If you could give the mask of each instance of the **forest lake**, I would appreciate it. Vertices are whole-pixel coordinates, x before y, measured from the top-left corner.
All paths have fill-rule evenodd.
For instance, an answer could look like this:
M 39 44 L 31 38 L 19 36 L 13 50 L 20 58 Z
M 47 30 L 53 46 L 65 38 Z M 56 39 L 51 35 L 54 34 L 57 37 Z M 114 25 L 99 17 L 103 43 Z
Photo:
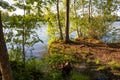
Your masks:
M 27 57 L 33 56 L 34 57 L 41 58 L 43 54 L 47 53 L 48 51 L 48 45 L 47 47 L 49 39 L 48 37 L 47 28 L 48 27 L 40 27 L 42 28 L 37 28 L 35 29 L 36 33 L 40 36 L 39 37 L 44 43 L 39 42 L 34 44 L 32 47 L 25 47 L 25 51 L 27 55 Z M 116 42 L 120 40 L 120 21 L 115 21 L 117 22 L 112 23 L 112 27 L 116 27 L 114 28 L 110 31 L 108 33 L 106 37 L 105 35 L 102 39 L 103 41 L 108 42 Z M 70 34 L 70 38 L 74 38 L 74 37 L 76 34 L 76 32 L 74 32 Z M 10 47 L 7 43 L 7 48 Z

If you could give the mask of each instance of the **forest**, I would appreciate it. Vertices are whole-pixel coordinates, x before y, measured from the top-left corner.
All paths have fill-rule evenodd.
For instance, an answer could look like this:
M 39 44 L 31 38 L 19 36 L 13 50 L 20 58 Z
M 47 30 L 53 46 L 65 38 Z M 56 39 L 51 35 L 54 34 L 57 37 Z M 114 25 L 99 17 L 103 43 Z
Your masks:
M 120 80 L 120 0 L 0 0 L 0 80 Z

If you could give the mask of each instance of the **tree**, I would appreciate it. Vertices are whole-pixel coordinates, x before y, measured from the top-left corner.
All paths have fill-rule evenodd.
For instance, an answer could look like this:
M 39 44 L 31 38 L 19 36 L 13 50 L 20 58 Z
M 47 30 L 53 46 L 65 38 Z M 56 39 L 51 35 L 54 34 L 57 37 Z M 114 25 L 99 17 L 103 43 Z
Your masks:
M 16 2 L 17 7 L 18 7 L 24 10 L 24 12 L 22 24 L 22 57 L 24 65 L 25 68 L 25 65 L 26 56 L 25 51 L 25 41 L 26 37 L 25 33 L 26 29 L 25 27 L 26 27 L 25 19 L 26 13 L 26 6 L 27 8 L 26 4 L 25 6 L 26 2 L 25 0 L 18 0 L 18 2 Z M 30 10 L 30 9 L 29 8 L 29 10 Z
M 22 59 L 24 64 L 24 67 L 25 67 L 25 62 L 26 62 L 26 52 L 25 49 L 27 49 L 25 48 L 26 46 L 28 47 L 28 46 L 34 46 L 32 45 L 32 41 L 30 41 L 28 42 L 27 40 L 32 36 L 30 35 L 32 33 L 32 35 L 34 35 L 34 38 L 33 39 L 34 39 L 34 41 L 33 44 L 39 41 L 42 42 L 42 40 L 38 39 L 36 41 L 35 37 L 38 38 L 36 35 L 34 35 L 35 33 L 34 31 L 31 30 L 36 27 L 36 23 L 42 21 L 41 17 L 42 17 L 38 9 L 38 12 L 36 12 L 34 11 L 34 14 L 33 13 L 31 13 L 31 10 L 33 12 L 33 8 L 37 8 L 40 9 L 40 7 L 39 6 L 42 6 L 38 4 L 42 4 L 42 0 L 38 0 L 38 3 L 33 7 L 34 4 L 34 2 L 37 2 L 32 0 L 28 0 L 27 2 L 26 0 L 18 0 L 18 1 L 16 1 L 16 3 L 14 4 L 17 7 L 21 9 L 24 11 L 23 16 L 20 17 L 21 19 L 20 20 L 18 16 L 15 16 L 15 18 L 18 18 L 17 23 L 15 26 L 18 28 L 16 29 L 18 33 L 20 33 L 20 35 L 19 36 L 21 36 L 22 35 L 22 41 L 21 42 L 23 42 L 21 43 L 22 44 L 21 50 L 22 49 L 22 52 L 21 53 L 22 53 Z M 22 31 L 21 32 L 17 30 L 19 28 L 19 29 L 22 29 Z M 39 24 L 37 24 L 38 26 Z M 17 27 L 20 26 L 20 27 Z M 39 21 L 39 20 L 41 20 Z M 31 45 L 30 44 L 31 43 Z M 14 23 L 13 23 L 14 24 Z M 34 32 L 34 33 L 33 33 Z
M 117 1 L 118 0 L 103 0 L 99 1 L 95 0 L 89 0 L 89 24 L 88 22 L 89 26 L 89 36 L 93 37 L 91 38 L 99 39 L 106 35 L 110 28 L 110 26 L 115 19 L 114 15 L 115 16 L 114 12 L 118 9 L 116 9 Z M 96 14 L 97 12 L 97 16 L 93 15 L 94 11 L 95 11 Z
M 9 59 L 7 49 L 4 37 L 3 28 L 2 23 L 1 10 L 0 11 L 0 69 L 2 76 L 2 80 L 12 80 L 12 75 L 11 68 L 9 63 Z M 9 5 L 10 4 L 2 0 L 1 2 L 0 0 L 0 7 L 11 10 L 15 9 L 15 8 Z
M 59 0 L 57 0 L 57 17 L 59 29 L 60 35 L 60 39 L 63 40 L 63 36 L 62 31 L 60 20 L 59 9 Z
M 66 14 L 65 27 L 65 43 L 69 43 L 69 0 L 66 0 Z
M 89 32 L 89 37 L 94 38 L 94 34 L 91 23 L 92 11 L 92 0 L 89 0 L 89 7 L 88 11 L 89 9 L 88 20 Z
M 10 66 L 9 61 L 7 49 L 5 42 L 3 31 L 2 23 L 1 16 L 1 10 L 0 12 L 0 69 L 2 76 L 2 80 L 12 80 L 12 75 Z
M 74 0 L 73 6 L 74 8 L 74 17 L 73 19 L 74 23 L 73 21 L 74 24 L 73 24 L 76 28 L 78 39 L 81 35 L 82 37 L 82 35 L 79 24 L 78 23 L 80 22 L 78 22 L 80 18 L 79 18 L 77 14 L 77 10 L 79 7 L 79 3 L 78 5 L 79 0 L 77 1 L 78 0 Z

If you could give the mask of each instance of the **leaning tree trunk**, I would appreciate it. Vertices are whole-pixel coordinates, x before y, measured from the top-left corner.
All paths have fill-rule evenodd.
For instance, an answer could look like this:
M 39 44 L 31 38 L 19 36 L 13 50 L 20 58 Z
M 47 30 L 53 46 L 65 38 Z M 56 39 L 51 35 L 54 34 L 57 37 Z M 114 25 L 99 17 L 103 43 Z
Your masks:
M 12 75 L 10 66 L 9 61 L 8 54 L 6 46 L 4 37 L 2 24 L 1 15 L 1 10 L 0 12 L 0 69 L 2 76 L 2 80 L 12 80 Z
M 69 43 L 69 0 L 66 0 L 66 16 L 65 29 L 65 43 Z
M 57 17 L 59 29 L 60 37 L 61 40 L 63 40 L 62 27 L 61 26 L 59 13 L 59 0 L 57 0 Z

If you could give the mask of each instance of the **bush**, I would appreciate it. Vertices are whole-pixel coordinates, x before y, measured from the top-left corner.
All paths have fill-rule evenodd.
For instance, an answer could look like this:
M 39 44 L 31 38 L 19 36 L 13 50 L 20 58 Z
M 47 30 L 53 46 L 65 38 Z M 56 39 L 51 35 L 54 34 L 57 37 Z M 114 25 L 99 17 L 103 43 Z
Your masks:
M 37 64 L 37 60 L 33 61 L 35 60 L 28 60 L 30 61 L 26 61 L 26 63 L 25 68 L 23 62 L 17 61 L 10 61 L 11 66 L 14 79 L 15 80 L 37 80 L 35 79 L 40 80 L 42 77 L 43 79 L 44 74 L 41 70 L 39 67 L 38 69 L 39 65 Z
M 90 77 L 82 74 L 81 73 L 73 72 L 71 76 L 70 76 L 68 80 L 90 80 Z

